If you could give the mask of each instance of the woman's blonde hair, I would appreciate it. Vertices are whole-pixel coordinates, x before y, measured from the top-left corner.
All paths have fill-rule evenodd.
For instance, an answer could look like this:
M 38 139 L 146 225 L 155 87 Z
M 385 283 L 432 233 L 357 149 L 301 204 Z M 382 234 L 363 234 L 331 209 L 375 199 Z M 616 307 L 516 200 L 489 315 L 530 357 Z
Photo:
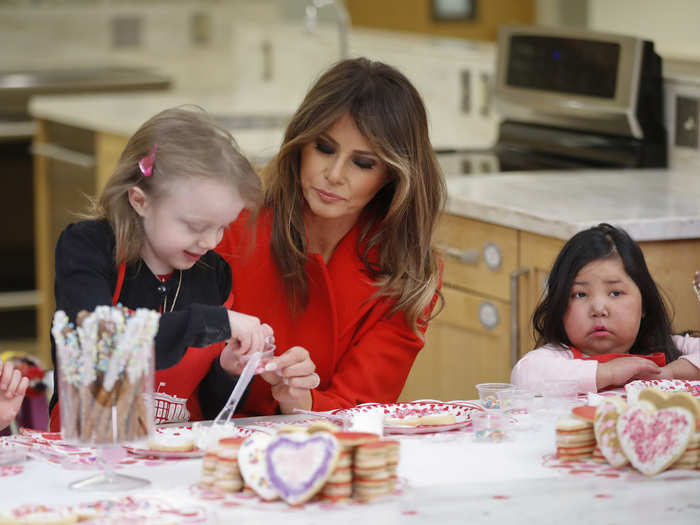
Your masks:
M 116 237 L 115 263 L 118 267 L 123 262 L 129 264 L 139 259 L 144 239 L 142 219 L 131 206 L 128 197 L 128 190 L 133 187 L 141 188 L 150 198 L 160 198 L 182 178 L 195 176 L 217 179 L 235 188 L 247 207 L 255 212 L 262 202 L 262 185 L 259 177 L 249 162 L 240 152 L 231 134 L 214 123 L 201 108 L 194 106 L 165 109 L 151 118 L 140 127 L 129 140 L 114 172 L 108 180 L 99 198 L 93 201 L 89 217 L 107 219 Z M 139 162 L 151 152 L 155 144 L 157 146 L 151 176 L 144 176 L 139 167 Z
M 265 205 L 271 207 L 274 216 L 271 249 L 287 289 L 291 309 L 296 310 L 308 302 L 308 285 L 304 268 L 307 257 L 303 216 L 304 202 L 300 182 L 301 149 L 316 139 L 346 113 L 350 115 L 360 131 L 387 167 L 390 180 L 364 208 L 358 252 L 378 288 L 377 295 L 397 299 L 391 314 L 403 311 L 414 330 L 425 321 L 425 312 L 439 286 L 438 257 L 432 245 L 433 232 L 446 198 L 445 183 L 429 139 L 427 116 L 421 97 L 405 76 L 393 67 L 363 58 L 340 61 L 324 73 L 310 90 L 288 125 L 280 152 L 264 171 Z M 370 261 L 369 253 L 376 248 L 378 256 Z

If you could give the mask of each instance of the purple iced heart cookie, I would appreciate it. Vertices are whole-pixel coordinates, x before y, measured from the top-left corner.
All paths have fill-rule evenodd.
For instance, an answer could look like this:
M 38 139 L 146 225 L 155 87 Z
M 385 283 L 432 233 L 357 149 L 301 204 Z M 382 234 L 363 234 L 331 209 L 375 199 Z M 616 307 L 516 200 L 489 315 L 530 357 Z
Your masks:
M 266 451 L 267 476 L 272 486 L 287 503 L 295 505 L 305 502 L 320 490 L 333 471 L 339 455 L 341 446 L 332 434 L 322 432 L 311 435 L 303 433 L 284 434 L 277 437 L 270 442 Z

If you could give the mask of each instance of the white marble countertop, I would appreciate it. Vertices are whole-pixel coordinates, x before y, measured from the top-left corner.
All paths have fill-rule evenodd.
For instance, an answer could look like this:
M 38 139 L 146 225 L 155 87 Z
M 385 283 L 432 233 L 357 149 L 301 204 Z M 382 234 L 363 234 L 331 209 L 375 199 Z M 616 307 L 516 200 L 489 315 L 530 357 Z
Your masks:
M 601 222 L 608 222 L 624 228 L 638 241 L 700 238 L 700 175 L 689 169 L 670 170 L 596 170 L 560 173 L 534 172 L 463 176 L 448 176 L 448 212 L 459 215 L 566 240 L 576 232 Z M 29 105 L 32 116 L 96 131 L 129 136 L 147 119 L 162 109 L 183 104 L 198 104 L 214 115 L 291 115 L 295 105 L 276 96 L 274 89 L 269 92 L 213 94 L 175 92 L 161 93 L 93 95 L 43 96 L 33 98 Z M 233 134 L 245 154 L 255 163 L 262 164 L 276 153 L 283 136 L 283 129 L 232 129 Z
M 278 98 L 272 88 L 268 94 L 264 89 L 253 94 L 239 93 L 193 93 L 172 91 L 168 92 L 108 94 L 50 95 L 33 97 L 30 101 L 29 110 L 31 117 L 49 120 L 94 131 L 129 137 L 148 119 L 160 111 L 172 107 L 189 104 L 201 106 L 213 117 L 239 115 L 292 115 L 294 105 Z M 268 161 L 278 150 L 284 134 L 284 128 L 270 129 L 230 129 L 242 150 L 253 163 Z
M 562 173 L 529 172 L 457 177 L 448 177 L 448 197 L 447 212 L 561 239 L 567 239 L 577 232 L 602 222 L 607 222 L 625 229 L 636 240 L 645 241 L 700 238 L 700 174 L 691 170 L 640 169 L 636 170 L 597 170 Z

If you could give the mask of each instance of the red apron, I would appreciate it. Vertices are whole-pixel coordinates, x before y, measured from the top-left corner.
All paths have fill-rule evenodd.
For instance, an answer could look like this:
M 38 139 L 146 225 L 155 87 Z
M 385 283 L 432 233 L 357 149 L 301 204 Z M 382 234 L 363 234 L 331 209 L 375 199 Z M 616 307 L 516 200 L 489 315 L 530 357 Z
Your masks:
M 617 358 L 626 357 L 639 357 L 648 359 L 652 361 L 660 367 L 666 366 L 666 357 L 664 353 L 660 352 L 647 355 L 612 353 L 593 356 L 584 356 L 580 351 L 573 347 L 570 347 L 574 359 L 591 360 L 595 360 L 602 363 L 608 362 Z
M 200 421 L 203 417 L 198 397 L 198 388 L 199 384 L 209 371 L 213 362 L 219 355 L 225 346 L 225 342 L 219 342 L 203 348 L 189 347 L 181 360 L 170 368 L 154 371 L 154 387 L 155 415 L 156 423 L 164 423 L 181 420 L 184 413 L 182 409 L 186 406 L 190 421 Z M 117 305 L 125 277 L 126 264 L 122 263 L 119 268 L 117 281 L 112 300 L 112 305 Z M 60 431 L 60 418 L 59 401 L 51 410 L 50 425 L 50 431 L 55 432 Z M 233 303 L 233 290 L 223 306 L 231 310 Z

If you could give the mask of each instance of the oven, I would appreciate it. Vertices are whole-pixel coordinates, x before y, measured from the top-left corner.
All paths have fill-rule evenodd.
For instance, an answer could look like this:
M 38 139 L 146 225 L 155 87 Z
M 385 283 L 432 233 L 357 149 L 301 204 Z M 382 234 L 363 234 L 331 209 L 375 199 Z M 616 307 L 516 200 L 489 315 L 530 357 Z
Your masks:
M 445 175 L 494 173 L 509 171 L 663 167 L 667 166 L 667 143 L 663 112 L 663 86 L 661 58 L 655 53 L 653 43 L 636 37 L 597 32 L 528 26 L 502 26 L 499 31 L 498 50 L 494 84 L 494 104 L 502 118 L 495 147 L 485 150 L 438 152 Z
M 105 67 L 100 68 L 26 70 L 0 71 L 0 169 L 3 190 L 0 194 L 0 204 L 4 220 L 0 221 L 0 350 L 30 347 L 36 335 L 36 309 L 39 299 L 36 282 L 34 239 L 34 173 L 31 147 L 35 126 L 27 110 L 30 96 L 41 94 L 126 91 L 135 90 L 162 90 L 170 87 L 170 79 L 152 71 L 139 68 Z M 53 160 L 65 173 L 65 178 L 84 177 L 87 170 L 92 178 L 92 167 L 73 161 L 78 155 L 65 155 L 63 149 L 57 147 L 50 150 L 35 152 Z

